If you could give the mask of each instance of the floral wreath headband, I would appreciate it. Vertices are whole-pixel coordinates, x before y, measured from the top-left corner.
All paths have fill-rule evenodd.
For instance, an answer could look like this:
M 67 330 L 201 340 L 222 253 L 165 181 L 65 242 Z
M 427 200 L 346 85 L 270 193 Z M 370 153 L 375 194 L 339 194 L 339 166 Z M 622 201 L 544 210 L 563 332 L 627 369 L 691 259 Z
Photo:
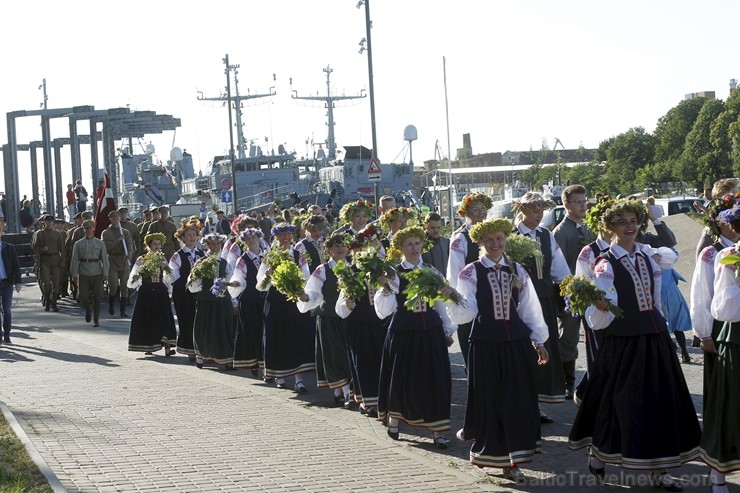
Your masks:
M 354 237 L 344 232 L 334 232 L 327 238 L 323 245 L 326 252 L 329 252 L 332 247 L 338 244 L 342 244 L 349 247 Z
M 209 243 L 217 241 L 223 243 L 227 240 L 227 236 L 216 233 L 211 233 L 202 237 L 200 241 L 203 246 L 207 246 Z
M 355 215 L 364 212 L 368 217 L 372 217 L 374 213 L 374 205 L 366 200 L 360 200 L 347 203 L 340 209 L 339 215 L 342 221 L 346 223 L 349 223 Z
M 704 223 L 710 230 L 715 239 L 721 235 L 720 224 L 721 223 L 720 216 L 722 212 L 733 208 L 736 204 L 740 202 L 740 192 L 733 194 L 725 194 L 721 198 L 710 201 L 707 214 L 702 216 L 702 219 Z M 730 223 L 722 223 L 726 225 Z
M 604 226 L 602 223 L 601 219 L 605 211 L 614 206 L 616 202 L 608 196 L 604 196 L 595 204 L 589 208 L 583 221 L 587 228 L 593 232 L 598 232 L 603 230 Z
M 147 247 L 150 246 L 151 242 L 155 240 L 159 240 L 162 246 L 166 243 L 166 236 L 162 233 L 150 233 L 152 234 L 147 234 L 144 239 L 144 242 Z
M 324 229 L 327 225 L 327 221 L 323 216 L 317 215 L 309 215 L 309 217 L 305 218 L 301 223 L 302 228 L 306 230 L 314 228 L 319 228 Z
M 416 213 L 413 208 L 403 207 L 396 207 L 384 212 L 383 213 L 380 218 L 380 222 L 386 229 L 390 229 L 390 226 L 392 223 L 402 219 L 411 220 L 416 217 Z
M 534 208 L 543 210 L 547 209 L 551 209 L 555 207 L 555 203 L 551 200 L 547 199 L 539 193 L 535 192 L 528 192 L 520 199 L 512 202 L 512 211 L 515 213 Z
M 244 228 L 244 223 L 252 221 L 254 219 L 249 216 L 245 214 L 240 214 L 234 218 L 231 222 L 230 227 L 231 231 L 234 235 L 238 235 L 240 231 Z
M 261 239 L 264 236 L 262 230 L 258 228 L 247 228 L 239 234 L 238 238 L 243 241 L 245 241 L 251 237 L 255 236 Z
M 176 235 L 179 238 L 183 236 L 187 230 L 191 229 L 195 231 L 199 234 L 202 228 L 202 226 L 198 220 L 187 219 L 183 219 L 181 223 L 181 227 L 177 230 Z
M 418 226 L 413 226 L 402 229 L 395 234 L 391 237 L 390 248 L 393 249 L 400 250 L 402 245 L 407 239 L 412 238 L 419 238 L 423 242 L 426 236 L 425 230 Z
M 283 222 L 277 224 L 272 228 L 271 232 L 274 237 L 278 234 L 289 232 L 294 232 L 297 228 L 295 225 Z
M 461 216 L 466 216 L 468 210 L 472 205 L 474 203 L 480 203 L 484 205 L 489 210 L 492 206 L 492 200 L 488 195 L 480 193 L 475 193 L 466 195 L 458 209 L 458 214 Z
M 508 219 L 502 218 L 483 221 L 474 225 L 471 229 L 469 234 L 472 241 L 476 243 L 480 243 L 486 235 L 494 233 L 502 233 L 508 237 L 511 233 L 513 229 L 513 225 Z
M 719 223 L 727 225 L 732 226 L 734 230 L 740 229 L 735 227 L 736 223 L 740 227 L 740 201 L 731 208 L 723 211 L 719 213 L 718 220 Z
M 618 221 L 625 212 L 633 212 L 636 216 L 639 224 L 640 233 L 647 227 L 647 208 L 640 200 L 632 199 L 624 200 L 616 201 L 612 206 L 606 209 L 601 217 L 601 225 L 600 229 L 607 229 Z

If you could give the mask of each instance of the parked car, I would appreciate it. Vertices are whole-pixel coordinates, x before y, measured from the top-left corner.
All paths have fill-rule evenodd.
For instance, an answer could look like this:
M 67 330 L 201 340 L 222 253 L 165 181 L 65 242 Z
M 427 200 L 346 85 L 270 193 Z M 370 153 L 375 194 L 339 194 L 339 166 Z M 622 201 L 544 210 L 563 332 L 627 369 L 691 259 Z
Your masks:
M 655 198 L 655 205 L 661 208 L 663 215 L 669 216 L 684 213 L 688 213 L 697 212 L 693 204 L 697 201 L 703 203 L 703 199 L 696 197 L 673 197 L 669 198 Z
M 544 212 L 543 218 L 540 223 L 540 226 L 548 229 L 551 231 L 562 221 L 566 214 L 565 209 L 563 205 L 557 205 L 552 209 L 550 209 Z

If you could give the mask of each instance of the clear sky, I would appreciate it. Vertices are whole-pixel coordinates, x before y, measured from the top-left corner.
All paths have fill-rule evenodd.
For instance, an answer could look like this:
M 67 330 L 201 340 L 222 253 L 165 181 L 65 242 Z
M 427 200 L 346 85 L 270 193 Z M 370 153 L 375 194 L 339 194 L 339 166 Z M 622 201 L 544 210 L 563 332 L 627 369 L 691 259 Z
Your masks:
M 688 93 L 709 90 L 726 99 L 730 78 L 740 78 L 737 38 L 740 3 L 720 0 L 691 1 L 679 0 L 562 1 L 542 0 L 459 0 L 454 2 L 409 0 L 370 0 L 378 144 L 380 162 L 408 162 L 408 150 L 402 134 L 406 125 L 416 125 L 419 138 L 412 144 L 415 163 L 434 158 L 437 140 L 444 158 L 448 153 L 442 61 L 446 56 L 451 150 L 462 147 L 462 134 L 471 133 L 473 153 L 539 149 L 545 138 L 550 148 L 558 137 L 567 148 L 595 147 L 603 140 L 638 125 L 653 131 L 656 121 Z M 244 106 L 245 136 L 270 149 L 282 143 L 300 157 L 306 154 L 306 140 L 325 141 L 327 133 L 324 107 L 291 100 L 290 78 L 299 95 L 326 95 L 325 67 L 332 66 L 332 93 L 353 95 L 368 87 L 367 54 L 358 54 L 359 40 L 365 36 L 364 8 L 356 9 L 356 0 L 268 0 L 189 2 L 129 0 L 122 2 L 40 0 L 36 2 L 9 2 L 2 7 L 0 37 L 3 64 L 1 112 L 38 108 L 43 96 L 37 86 L 46 78 L 49 108 L 88 105 L 103 109 L 129 105 L 133 110 L 150 110 L 180 118 L 183 124 L 177 131 L 148 137 L 164 160 L 173 144 L 192 153 L 196 168 L 204 168 L 214 155 L 228 152 L 228 115 L 222 104 L 197 101 L 197 91 L 217 97 L 226 87 L 222 59 L 228 52 L 231 63 L 240 64 L 240 93 L 265 93 L 275 84 L 276 97 L 254 100 Z M 369 98 L 337 105 L 335 113 L 337 144 L 372 147 Z M 38 117 L 18 120 L 19 144 L 41 139 Z M 68 137 L 67 120 L 58 120 L 52 125 L 52 137 Z M 83 178 L 89 179 L 89 153 L 83 150 Z M 22 177 L 28 177 L 28 153 L 21 153 Z M 0 119 L 1 143 L 7 142 L 6 119 Z M 20 194 L 30 193 L 30 180 L 21 180 Z M 68 170 L 64 170 L 64 182 L 73 180 Z

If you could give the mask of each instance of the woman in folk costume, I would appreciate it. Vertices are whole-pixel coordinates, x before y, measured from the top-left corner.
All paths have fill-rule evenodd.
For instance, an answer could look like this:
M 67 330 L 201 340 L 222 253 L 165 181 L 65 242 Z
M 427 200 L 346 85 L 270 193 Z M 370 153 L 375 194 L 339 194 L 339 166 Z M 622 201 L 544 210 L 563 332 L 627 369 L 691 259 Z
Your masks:
M 300 313 L 295 303 L 289 300 L 286 296 L 275 289 L 270 282 L 271 271 L 268 266 L 263 260 L 257 275 L 257 288 L 261 291 L 266 291 L 264 319 L 264 346 L 265 381 L 269 383 L 274 380 L 278 388 L 287 389 L 285 378 L 295 376 L 295 392 L 304 393 L 308 391 L 303 381 L 303 374 L 315 370 L 314 353 L 315 321 L 311 315 Z M 272 230 L 272 234 L 275 239 L 272 249 L 280 248 L 288 251 L 291 258 L 301 269 L 306 280 L 310 277 L 307 262 L 301 254 L 294 250 L 292 243 L 295 226 L 287 223 L 277 223 Z
M 316 268 L 307 282 L 302 299 L 297 304 L 299 311 L 304 314 L 313 309 L 316 322 L 315 356 L 318 387 L 328 387 L 334 391 L 335 401 L 342 404 L 346 409 L 356 404 L 350 394 L 351 371 L 347 345 L 347 328 L 346 321 L 338 316 L 335 308 L 339 296 L 338 279 L 332 269 L 340 263 L 344 263 L 348 250 L 349 235 L 345 233 L 333 233 L 324 244 L 329 260 Z
M 681 491 L 681 485 L 667 474 L 666 469 L 679 466 L 698 457 L 700 430 L 694 407 L 661 310 L 660 268 L 653 259 L 639 248 L 635 241 L 647 212 L 643 204 L 636 200 L 625 200 L 617 203 L 605 211 L 601 221 L 615 235 L 611 248 L 600 257 L 595 268 L 595 282 L 606 294 L 605 299 L 597 302 L 586 310 L 585 316 L 592 330 L 604 330 L 603 341 L 570 434 L 568 445 L 571 449 L 591 447 L 589 470 L 602 479 L 605 473 L 604 463 L 618 464 L 626 468 L 652 472 L 654 484 L 668 491 Z M 608 302 L 623 309 L 623 316 L 617 317 L 608 310 Z
M 257 220 L 249 216 L 243 214 L 238 216 L 232 222 L 231 229 L 233 237 L 229 238 L 224 245 L 222 252 L 222 258 L 226 258 L 230 271 L 233 271 L 238 260 L 248 248 L 240 238 L 240 233 L 248 228 L 259 229 L 259 224 Z M 269 246 L 261 237 L 260 242 L 260 246 L 263 251 L 269 250 Z
M 465 223 L 453 233 L 450 242 L 450 249 L 446 276 L 452 287 L 456 287 L 459 274 L 465 266 L 479 259 L 479 245 L 471 240 L 469 232 L 474 225 L 486 219 L 488 210 L 492 207 L 492 201 L 487 195 L 476 193 L 465 195 L 457 213 L 465 219 Z M 468 352 L 471 323 L 458 325 L 458 340 L 466 368 L 468 364 Z
M 518 466 L 532 461 L 532 455 L 541 451 L 538 397 L 537 367 L 547 365 L 549 355 L 545 346 L 549 332 L 536 291 L 527 272 L 521 265 L 511 261 L 504 253 L 507 239 L 512 230 L 510 221 L 504 219 L 496 219 L 477 223 L 470 231 L 471 239 L 482 247 L 484 255 L 478 260 L 466 266 L 459 275 L 457 290 L 466 301 L 465 305 L 450 305 L 447 310 L 453 322 L 472 323 L 468 379 L 468 392 L 464 427 L 458 433 L 458 439 L 475 440 L 470 451 L 470 463 L 481 467 L 498 467 L 503 469 L 504 477 L 514 480 L 522 476 Z
M 294 248 L 301 253 L 308 262 L 309 272 L 313 274 L 317 267 L 324 262 L 325 253 L 323 248 L 324 236 L 324 232 L 328 226 L 326 220 L 323 216 L 317 215 L 311 215 L 302 221 L 302 227 L 305 233 L 304 237 L 297 242 Z
M 172 294 L 179 331 L 177 343 L 177 352 L 188 355 L 189 359 L 194 362 L 196 358 L 193 342 L 193 322 L 195 315 L 195 296 L 186 287 L 186 283 L 191 270 L 198 258 L 204 257 L 204 252 L 196 246 L 201 227 L 200 221 L 182 221 L 181 227 L 175 233 L 177 239 L 182 243 L 182 247 L 173 254 L 169 263 L 170 272 L 168 274 L 172 287 Z
M 426 267 L 421 260 L 421 256 L 425 233 L 421 227 L 412 227 L 401 230 L 392 237 L 391 248 L 400 250 L 403 258 L 396 268 L 397 274 L 389 281 L 382 275 L 378 280 L 379 284 L 385 286 L 374 295 L 375 312 L 382 319 L 392 315 L 384 345 L 380 374 L 378 410 L 379 418 L 388 426 L 387 433 L 394 441 L 399 439 L 399 420 L 411 425 L 427 428 L 434 433 L 434 443 L 437 448 L 444 449 L 448 448 L 448 441 L 444 434 L 450 427 L 451 385 L 451 374 L 448 350 L 455 328 L 446 313 L 443 302 L 437 302 L 431 308 L 422 300 L 413 311 L 405 307 L 406 296 L 403 292 L 408 285 L 408 280 L 402 275 L 418 268 Z M 447 286 L 442 294 L 448 298 L 455 290 Z
M 347 320 L 347 336 L 352 375 L 352 386 L 355 400 L 360 403 L 360 412 L 371 418 L 377 418 L 379 374 L 384 343 L 387 330 L 385 320 L 380 319 L 375 311 L 373 299 L 376 291 L 375 286 L 365 279 L 366 293 L 358 299 L 350 299 L 343 297 L 341 291 L 335 308 L 338 315 Z M 350 245 L 353 250 L 361 249 L 368 243 L 376 248 L 383 249 L 375 226 L 367 225 Z M 357 270 L 356 266 L 352 266 L 353 270 Z
M 139 292 L 132 316 L 129 336 L 128 351 L 142 351 L 149 355 L 163 347 L 164 353 L 167 357 L 175 353 L 177 335 L 174 318 L 171 308 L 169 291 L 170 285 L 163 274 L 170 269 L 161 248 L 167 238 L 161 233 L 154 233 L 146 236 L 144 240 L 148 253 L 137 258 L 131 270 L 128 282 L 128 288 L 133 290 L 139 288 Z
M 516 215 L 514 232 L 535 240 L 542 254 L 541 258 L 530 257 L 522 265 L 527 271 L 540 303 L 543 316 L 548 328 L 548 337 L 545 344 L 549 357 L 549 364 L 537 366 L 535 370 L 539 402 L 549 404 L 565 402 L 565 382 L 558 344 L 559 333 L 557 316 L 558 284 L 571 273 L 563 254 L 549 229 L 539 227 L 545 211 L 555 206 L 554 202 L 547 200 L 540 193 L 529 191 L 512 205 Z M 554 420 L 539 410 L 541 423 L 550 423 Z
M 249 368 L 256 377 L 258 368 L 264 368 L 264 363 L 262 347 L 264 325 L 263 327 L 264 294 L 257 289 L 257 273 L 262 262 L 263 254 L 261 247 L 263 232 L 258 228 L 248 228 L 239 234 L 238 239 L 247 247 L 238 260 L 230 280 L 231 285 L 228 289 L 232 299 L 238 299 L 239 315 L 235 340 L 234 368 Z
M 196 356 L 196 366 L 202 369 L 205 361 L 213 361 L 228 370 L 233 370 L 235 329 L 234 313 L 236 309 L 227 290 L 231 274 L 228 269 L 226 260 L 219 257 L 226 237 L 217 233 L 211 233 L 201 238 L 201 243 L 207 250 L 206 256 L 198 260 L 191 271 L 187 283 L 189 291 L 195 294 L 196 306 L 193 327 L 193 339 Z
M 734 245 L 724 249 L 719 253 L 714 286 L 714 295 L 711 305 L 711 314 L 717 320 L 722 322 L 722 327 L 716 337 L 708 336 L 701 339 L 701 348 L 715 358 L 709 382 L 709 387 L 704 409 L 704 427 L 701 441 L 700 458 L 710 466 L 710 478 L 713 493 L 729 493 L 724 475 L 740 470 L 740 372 L 740 327 L 740 278 L 738 274 L 740 267 L 740 241 Z M 719 213 L 720 224 L 728 225 L 740 236 L 740 203 L 732 208 Z
M 740 198 L 732 194 L 726 194 L 720 198 L 713 200 L 708 207 L 708 212 L 704 217 L 704 221 L 713 239 L 714 243 L 702 249 L 697 260 L 692 278 L 690 298 L 690 311 L 694 335 L 701 340 L 709 338 L 716 342 L 724 322 L 715 320 L 711 312 L 711 304 L 714 297 L 715 271 L 717 264 L 716 260 L 720 251 L 733 245 L 740 240 L 740 234 L 733 229 L 730 224 L 720 220 L 719 216 L 722 212 L 733 208 L 736 203 L 740 203 Z M 703 355 L 703 397 L 704 407 L 709 399 L 709 387 L 716 362 L 716 353 L 705 351 Z
M 381 240 L 381 243 L 386 250 L 390 247 L 390 243 L 393 236 L 399 231 L 406 228 L 411 220 L 413 226 L 416 214 L 413 209 L 405 207 L 395 207 L 385 211 L 384 211 L 379 220 L 379 221 L 383 228 L 383 230 L 388 232 L 386 237 Z

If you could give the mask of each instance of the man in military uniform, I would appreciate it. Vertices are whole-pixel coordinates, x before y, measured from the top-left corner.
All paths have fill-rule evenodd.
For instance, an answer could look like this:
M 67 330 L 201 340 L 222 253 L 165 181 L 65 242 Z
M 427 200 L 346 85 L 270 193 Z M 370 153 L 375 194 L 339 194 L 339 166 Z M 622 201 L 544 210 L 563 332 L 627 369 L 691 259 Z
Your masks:
M 134 248 L 129 251 L 129 259 L 132 263 L 141 254 L 138 250 L 140 243 L 139 229 L 133 222 L 129 220 L 129 210 L 125 207 L 121 207 L 117 210 L 121 214 L 120 223 L 123 228 L 129 231 Z
M 64 239 L 62 233 L 54 229 L 54 217 L 48 214 L 43 217 L 44 229 L 35 232 L 30 245 L 39 257 L 39 276 L 43 297 L 42 301 L 46 311 L 52 310 L 58 312 L 57 301 L 62 267 L 65 261 Z
M 162 248 L 162 250 L 168 261 L 178 248 L 179 242 L 175 237 L 177 226 L 169 219 L 169 208 L 166 206 L 161 206 L 159 209 L 160 220 L 153 221 L 149 225 L 145 234 L 160 233 L 165 234 L 166 240 Z
M 109 270 L 109 262 L 104 242 L 94 237 L 94 223 L 90 219 L 83 223 L 84 238 L 74 244 L 70 266 L 73 282 L 78 286 L 79 300 L 86 310 L 85 321 L 89 323 L 91 319 L 91 312 L 90 297 L 92 293 L 92 314 L 94 322 L 93 327 L 99 327 L 99 318 L 100 306 L 103 290 L 103 284 L 107 279 L 107 274 Z
M 129 231 L 121 226 L 121 214 L 115 209 L 109 213 L 110 225 L 101 233 L 101 238 L 105 244 L 109 262 L 108 279 L 108 290 L 109 314 L 114 315 L 114 301 L 120 292 L 120 317 L 126 317 L 125 307 L 127 306 L 128 294 L 127 283 L 130 271 L 130 260 L 134 246 Z
M 152 204 L 149 210 L 149 217 L 146 221 L 142 222 L 139 226 L 140 239 L 139 250 L 143 252 L 145 250 L 144 239 L 148 231 L 149 226 L 154 222 L 159 220 L 160 216 L 158 206 Z
M 78 212 L 75 216 L 75 227 L 69 230 L 66 235 L 65 244 L 65 250 L 67 254 L 67 272 L 70 273 L 71 254 L 74 244 L 85 236 L 82 226 L 83 222 L 88 220 L 92 220 L 92 211 L 85 211 L 83 212 Z M 73 283 L 70 284 L 70 291 L 76 301 L 78 298 L 78 293 L 77 286 Z

